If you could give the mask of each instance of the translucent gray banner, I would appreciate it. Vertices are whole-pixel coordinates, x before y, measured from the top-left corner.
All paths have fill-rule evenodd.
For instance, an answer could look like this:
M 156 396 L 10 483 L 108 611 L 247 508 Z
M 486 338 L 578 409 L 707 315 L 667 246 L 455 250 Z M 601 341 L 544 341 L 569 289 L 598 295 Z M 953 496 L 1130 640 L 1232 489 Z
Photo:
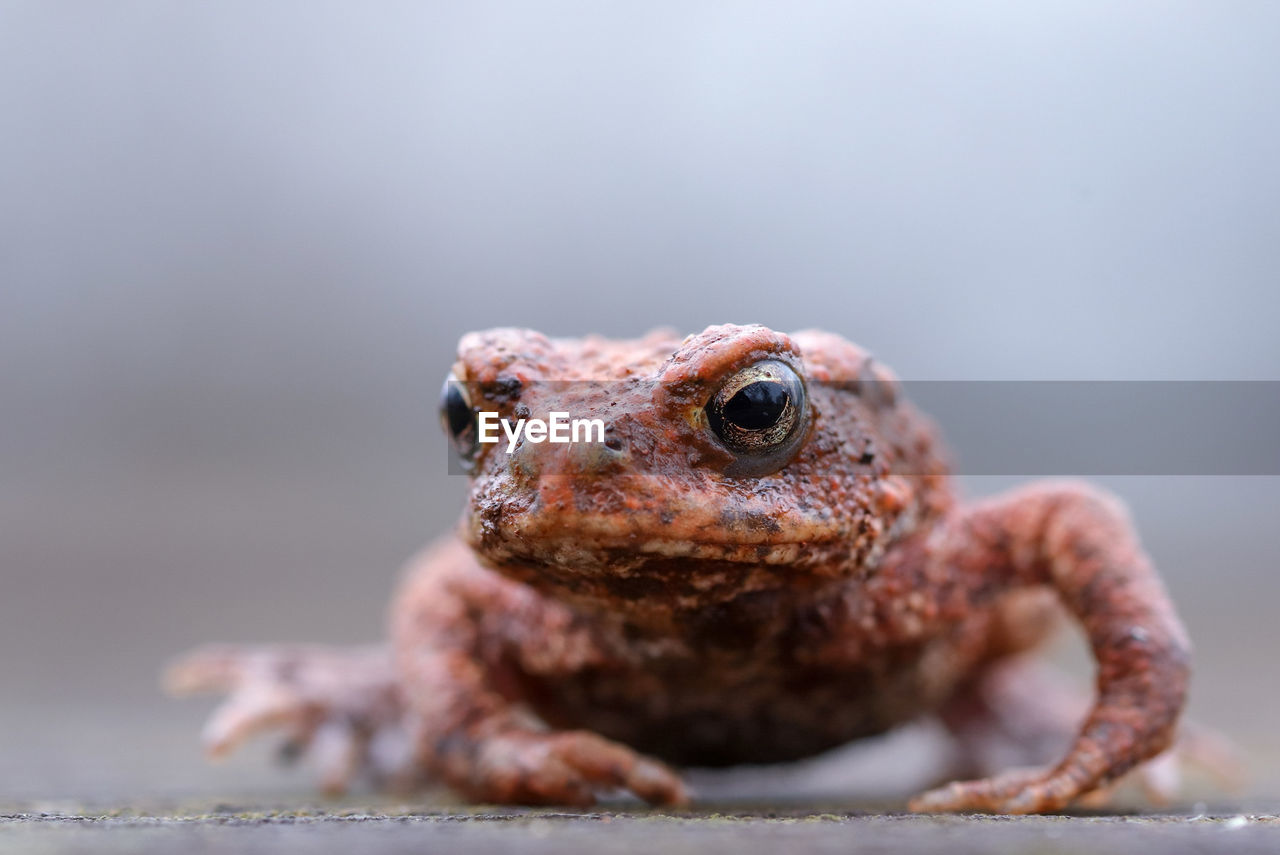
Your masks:
M 908 401 L 936 423 L 958 474 L 1030 476 L 1209 475 L 1280 475 L 1280 381 L 902 381 L 893 391 L 870 380 L 841 387 L 843 393 L 858 395 L 870 402 Z M 551 400 L 561 401 L 571 418 L 599 416 L 601 412 L 575 411 L 575 402 L 636 401 L 637 385 L 544 381 L 538 384 Z M 449 473 L 465 475 L 468 471 L 451 447 Z M 506 439 L 499 430 L 498 452 L 506 449 Z M 530 413 L 546 419 L 548 413 Z
M 902 383 L 904 395 L 936 421 L 953 453 L 957 472 L 972 475 L 1280 475 L 1280 381 L 917 381 Z

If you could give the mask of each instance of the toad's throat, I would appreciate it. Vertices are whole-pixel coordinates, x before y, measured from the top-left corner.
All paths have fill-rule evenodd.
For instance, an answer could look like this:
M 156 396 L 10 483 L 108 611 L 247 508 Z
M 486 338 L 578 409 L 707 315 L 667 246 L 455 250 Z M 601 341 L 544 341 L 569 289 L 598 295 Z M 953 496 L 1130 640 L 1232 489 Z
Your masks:
M 793 599 L 802 598 L 805 590 L 821 591 L 844 574 L 833 574 L 831 563 L 768 563 L 756 561 L 659 555 L 613 554 L 603 553 L 594 560 L 578 562 L 542 559 L 529 556 L 509 556 L 499 560 L 488 554 L 486 563 L 503 574 L 560 598 L 584 604 L 596 603 L 606 610 L 632 606 L 641 610 L 657 609 L 673 613 L 693 613 L 712 605 L 766 592 L 784 592 Z
M 516 561 L 492 566 L 499 572 L 602 622 L 602 626 L 617 626 L 629 637 L 678 642 L 680 646 L 751 649 L 786 630 L 800 607 L 819 601 L 847 582 L 787 567 L 729 562 L 653 558 L 628 573 L 590 571 L 531 561 Z

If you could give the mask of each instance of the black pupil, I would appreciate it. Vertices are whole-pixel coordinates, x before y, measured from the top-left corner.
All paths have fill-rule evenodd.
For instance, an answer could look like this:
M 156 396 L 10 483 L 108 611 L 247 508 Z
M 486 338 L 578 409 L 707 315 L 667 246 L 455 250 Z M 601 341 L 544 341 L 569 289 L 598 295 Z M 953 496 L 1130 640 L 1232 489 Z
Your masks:
M 783 414 L 789 402 L 789 395 L 781 383 L 766 381 L 756 381 L 739 390 L 724 406 L 723 415 L 726 420 L 744 430 L 763 430 L 776 424 Z
M 472 418 L 471 411 L 461 393 L 452 382 L 446 384 L 444 395 L 444 407 L 449 429 L 452 436 L 458 437 L 470 427 Z

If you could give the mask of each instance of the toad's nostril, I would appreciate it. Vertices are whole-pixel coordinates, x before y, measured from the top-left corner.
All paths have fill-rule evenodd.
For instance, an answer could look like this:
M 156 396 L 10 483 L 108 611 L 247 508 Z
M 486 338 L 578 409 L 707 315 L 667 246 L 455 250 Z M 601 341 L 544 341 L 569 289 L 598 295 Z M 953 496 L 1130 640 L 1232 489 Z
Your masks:
M 601 474 L 614 471 L 625 463 L 628 457 L 626 439 L 607 427 L 602 442 L 597 439 L 573 444 L 569 448 L 570 459 L 577 470 L 582 473 Z

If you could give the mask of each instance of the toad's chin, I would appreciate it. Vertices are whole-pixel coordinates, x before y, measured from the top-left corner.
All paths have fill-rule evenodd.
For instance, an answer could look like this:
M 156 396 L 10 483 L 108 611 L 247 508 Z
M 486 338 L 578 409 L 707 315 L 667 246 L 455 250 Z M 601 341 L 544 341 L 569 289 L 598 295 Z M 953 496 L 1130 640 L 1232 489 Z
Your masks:
M 665 626 L 713 606 L 720 606 L 750 595 L 758 597 L 768 592 L 784 592 L 793 600 L 807 590 L 819 591 L 836 582 L 860 575 L 873 555 L 851 548 L 849 540 L 836 537 L 823 541 L 777 542 L 738 543 L 704 542 L 667 537 L 606 536 L 597 530 L 580 531 L 562 525 L 553 535 L 541 529 L 534 537 L 514 526 L 487 526 L 472 517 L 463 528 L 467 539 L 483 563 L 505 576 L 529 585 L 545 594 L 593 612 L 623 616 L 633 623 Z

